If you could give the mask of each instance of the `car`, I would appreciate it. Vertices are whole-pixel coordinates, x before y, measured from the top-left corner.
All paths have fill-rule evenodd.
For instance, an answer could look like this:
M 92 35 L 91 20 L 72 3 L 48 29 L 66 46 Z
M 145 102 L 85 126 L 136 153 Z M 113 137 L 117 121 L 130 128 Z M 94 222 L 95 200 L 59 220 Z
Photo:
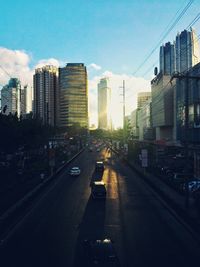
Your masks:
M 103 161 L 97 161 L 95 165 L 95 170 L 98 171 L 103 171 L 104 169 L 104 165 Z
M 100 148 L 96 148 L 98 149 L 95 151 L 100 152 Z
M 93 183 L 92 181 L 91 188 L 91 194 L 93 199 L 105 199 L 106 197 L 106 190 L 105 183 L 102 181 L 94 181 Z
M 80 175 L 81 171 L 79 167 L 72 167 L 69 173 L 71 176 L 76 176 Z
M 94 266 L 99 266 L 104 267 L 102 266 L 113 267 L 120 267 L 120 263 L 113 244 L 112 240 L 109 238 L 102 238 L 104 239 L 84 240 L 83 244 L 84 252 L 84 256 L 86 259 L 86 264 L 91 267 Z
M 89 152 L 92 152 L 93 150 L 93 148 L 91 146 L 89 149 Z
M 188 180 L 188 182 L 183 183 L 181 188 L 183 192 L 186 192 L 187 190 L 187 184 L 188 186 L 188 191 L 192 193 L 198 190 L 200 190 L 200 180 L 198 179 L 190 179 L 192 180 Z

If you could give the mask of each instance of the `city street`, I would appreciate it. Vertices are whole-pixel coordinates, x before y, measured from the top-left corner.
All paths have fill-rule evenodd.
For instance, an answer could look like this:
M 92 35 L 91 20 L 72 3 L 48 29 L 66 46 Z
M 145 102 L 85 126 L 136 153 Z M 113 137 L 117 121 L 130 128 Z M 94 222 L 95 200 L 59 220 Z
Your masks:
M 99 152 L 90 152 L 86 150 L 73 162 L 60 175 L 45 191 L 42 197 L 35 203 L 34 207 L 10 234 L 1 247 L 0 267 L 46 267 L 72 267 L 84 266 L 84 256 L 82 252 L 82 244 L 85 239 L 111 238 L 122 266 L 127 267 L 144 267 L 148 266 L 161 267 L 171 267 L 198 266 L 200 251 L 200 246 L 180 221 L 175 218 L 148 185 L 131 169 L 114 154 L 104 149 Z M 95 200 L 90 197 L 90 182 L 94 172 L 96 160 L 103 160 L 105 164 L 103 179 L 106 184 L 107 194 L 106 200 Z M 79 166 L 82 172 L 79 177 L 71 177 L 68 173 L 71 166 Z

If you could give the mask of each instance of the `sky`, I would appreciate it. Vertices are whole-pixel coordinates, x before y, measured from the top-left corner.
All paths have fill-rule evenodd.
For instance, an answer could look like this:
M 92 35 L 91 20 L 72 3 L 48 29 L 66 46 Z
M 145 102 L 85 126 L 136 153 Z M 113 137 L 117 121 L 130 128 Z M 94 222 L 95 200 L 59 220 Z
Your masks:
M 32 76 L 36 67 L 51 64 L 58 66 L 63 66 L 68 62 L 82 62 L 87 66 L 89 83 L 89 100 L 90 124 L 97 123 L 97 84 L 102 77 L 109 77 L 113 100 L 113 120 L 116 127 L 122 124 L 122 91 L 121 87 L 124 79 L 126 87 L 126 115 L 136 108 L 137 92 L 150 91 L 150 82 L 153 77 L 153 70 L 155 66 L 159 66 L 159 45 L 168 41 L 173 41 L 177 33 L 187 28 L 200 11 L 200 1 L 178 0 L 136 0 L 42 0 L 27 1 L 23 0 L 0 0 L 1 11 L 0 22 L 0 65 L 5 70 L 0 69 L 0 86 L 7 83 L 10 75 L 20 78 L 22 82 L 32 84 Z M 190 6 L 182 17 L 165 38 L 162 37 L 189 2 Z M 200 19 L 193 26 L 197 33 L 200 34 Z M 141 64 L 151 52 L 151 56 L 141 66 Z

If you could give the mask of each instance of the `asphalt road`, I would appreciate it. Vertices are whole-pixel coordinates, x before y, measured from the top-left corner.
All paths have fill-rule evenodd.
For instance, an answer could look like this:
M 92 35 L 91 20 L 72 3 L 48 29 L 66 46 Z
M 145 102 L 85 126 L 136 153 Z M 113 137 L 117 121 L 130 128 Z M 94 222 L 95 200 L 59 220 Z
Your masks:
M 155 193 L 150 189 L 136 173 L 118 159 L 116 155 L 111 155 L 109 151 L 104 150 L 100 152 L 83 152 L 45 191 L 42 197 L 34 203 L 34 207 L 18 225 L 1 247 L 0 267 L 65 267 L 73 267 L 84 266 L 84 256 L 81 252 L 83 239 L 110 237 L 114 241 L 114 245 L 122 266 L 127 267 L 143 267 L 150 266 L 159 267 L 200 266 L 200 247 L 188 230 L 184 226 L 159 199 Z M 90 182 L 94 172 L 95 160 L 104 159 L 105 165 L 103 176 L 107 189 L 107 196 L 106 201 L 94 201 L 90 196 Z M 69 168 L 78 165 L 82 171 L 80 177 L 69 177 L 68 172 Z

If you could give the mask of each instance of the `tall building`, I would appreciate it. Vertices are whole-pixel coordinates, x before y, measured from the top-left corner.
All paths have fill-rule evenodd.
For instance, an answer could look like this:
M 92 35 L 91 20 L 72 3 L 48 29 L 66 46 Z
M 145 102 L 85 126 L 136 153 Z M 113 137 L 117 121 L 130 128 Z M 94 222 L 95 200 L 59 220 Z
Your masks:
M 58 108 L 59 104 L 58 102 L 59 98 L 58 83 L 58 68 L 54 66 L 50 65 L 48 65 L 41 68 L 37 68 L 33 77 L 34 87 L 34 99 L 33 103 L 34 107 L 33 112 L 34 110 L 34 115 L 38 118 L 42 119 L 42 120 L 44 124 L 48 124 L 52 126 L 56 126 L 58 121 Z
M 63 68 L 59 68 L 59 79 L 60 101 L 60 108 L 59 127 L 69 127 L 78 124 L 83 127 L 88 129 L 88 89 L 87 76 L 87 72 L 86 68 L 83 63 L 69 63 Z
M 21 98 L 20 100 L 21 90 L 21 85 L 20 81 L 16 78 L 12 78 L 8 81 L 10 82 L 2 88 L 1 93 L 1 104 L 2 110 L 6 111 L 2 113 L 8 114 L 10 113 L 15 114 L 17 111 L 18 117 L 20 114 L 20 104 Z
M 131 132 L 134 139 L 138 139 L 139 135 L 138 120 L 138 109 L 135 109 L 135 110 L 131 112 L 130 125 L 131 123 Z
M 178 33 L 176 37 L 175 47 L 176 61 L 176 71 L 181 72 L 186 71 L 193 66 L 197 64 L 200 60 L 199 53 L 199 49 L 198 38 L 193 28 L 189 31 L 185 30 L 180 33 L 181 34 Z
M 32 88 L 27 85 L 26 85 L 21 88 L 21 96 L 20 109 L 20 113 L 22 116 L 26 116 L 26 114 L 30 113 L 32 110 Z
M 160 72 L 164 75 L 172 75 L 174 71 L 175 72 L 181 72 L 186 71 L 193 66 L 197 64 L 200 60 L 199 51 L 199 47 L 198 38 L 193 28 L 189 31 L 187 30 L 181 31 L 183 32 L 177 34 L 175 42 L 172 44 L 168 42 L 160 47 Z
M 137 116 L 138 136 L 139 140 L 152 140 L 155 138 L 152 123 L 152 100 L 150 99 L 145 102 L 145 104 L 141 107 L 143 108 L 138 109 Z
M 111 90 L 108 86 L 108 79 L 106 78 L 102 78 L 98 84 L 98 128 L 101 129 L 110 130 L 111 128 L 111 114 L 110 110 L 111 106 Z
M 175 45 L 170 43 L 171 42 L 167 42 L 166 44 L 161 46 L 160 49 L 160 73 L 161 71 L 163 75 L 171 75 L 175 70 Z
M 142 93 L 138 93 L 137 100 L 137 107 L 138 109 L 142 108 L 143 105 L 150 99 L 151 99 L 151 92 L 140 92 Z

